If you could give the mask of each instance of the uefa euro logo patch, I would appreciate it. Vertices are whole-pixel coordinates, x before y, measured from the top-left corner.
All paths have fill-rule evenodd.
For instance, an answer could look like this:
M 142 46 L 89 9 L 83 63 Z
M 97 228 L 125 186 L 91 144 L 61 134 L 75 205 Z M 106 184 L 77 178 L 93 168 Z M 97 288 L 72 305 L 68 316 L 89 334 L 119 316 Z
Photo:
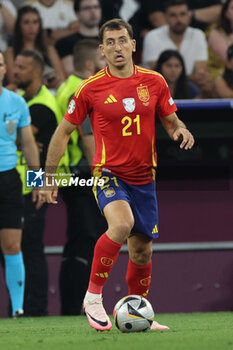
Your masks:
M 44 170 L 43 172 L 41 168 L 40 170 L 27 170 L 27 176 L 26 187 L 30 188 L 39 187 L 43 187 L 44 185 Z

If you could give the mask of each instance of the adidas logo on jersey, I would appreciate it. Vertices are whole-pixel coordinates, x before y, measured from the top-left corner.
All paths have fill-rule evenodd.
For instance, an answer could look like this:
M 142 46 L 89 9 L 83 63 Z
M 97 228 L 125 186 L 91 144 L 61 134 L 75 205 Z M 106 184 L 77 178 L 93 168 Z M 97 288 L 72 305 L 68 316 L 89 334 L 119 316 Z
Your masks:
M 117 99 L 111 94 L 112 95 L 108 95 L 110 96 L 105 100 L 104 104 L 112 103 L 117 102 Z
M 152 234 L 158 233 L 158 229 L 156 224 L 155 227 L 153 229 Z

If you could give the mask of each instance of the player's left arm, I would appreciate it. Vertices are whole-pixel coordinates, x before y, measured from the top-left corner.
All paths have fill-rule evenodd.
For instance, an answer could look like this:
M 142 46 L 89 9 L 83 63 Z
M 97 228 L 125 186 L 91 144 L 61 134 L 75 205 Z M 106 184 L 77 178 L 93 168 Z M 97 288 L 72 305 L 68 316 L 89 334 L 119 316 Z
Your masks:
M 165 129 L 169 135 L 172 140 L 177 141 L 181 140 L 180 148 L 183 149 L 187 150 L 192 148 L 194 144 L 194 138 L 190 131 L 186 128 L 185 124 L 179 119 L 175 112 L 171 114 L 160 119 Z

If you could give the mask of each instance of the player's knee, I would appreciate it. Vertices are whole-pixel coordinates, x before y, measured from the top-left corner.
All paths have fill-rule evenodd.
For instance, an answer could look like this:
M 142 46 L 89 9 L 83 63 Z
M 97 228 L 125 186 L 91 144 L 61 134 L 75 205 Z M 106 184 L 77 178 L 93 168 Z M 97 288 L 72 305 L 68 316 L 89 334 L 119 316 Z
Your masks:
M 132 252 L 130 257 L 133 262 L 138 265 L 147 265 L 150 261 L 152 257 L 152 249 L 153 248 L 149 247 L 145 249 L 138 248 L 136 249 Z
M 132 229 L 134 224 L 133 220 L 128 220 L 130 221 L 123 222 L 119 222 L 115 224 L 115 225 L 111 227 L 111 231 L 113 235 L 115 235 L 120 238 L 121 238 L 122 242 L 128 237 L 131 232 Z
M 14 243 L 7 242 L 9 243 L 5 243 L 2 247 L 3 253 L 6 255 L 15 255 L 19 253 L 20 253 L 21 249 L 21 246 L 19 242 L 12 242 Z

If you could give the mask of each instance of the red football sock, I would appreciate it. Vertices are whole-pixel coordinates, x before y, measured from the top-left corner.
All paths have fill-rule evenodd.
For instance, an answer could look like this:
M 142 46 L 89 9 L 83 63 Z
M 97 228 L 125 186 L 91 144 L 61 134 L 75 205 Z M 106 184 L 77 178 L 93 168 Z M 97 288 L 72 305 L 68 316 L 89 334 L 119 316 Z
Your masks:
M 98 240 L 95 246 L 94 252 L 94 256 L 92 261 L 92 265 L 90 279 L 89 281 L 88 292 L 97 294 L 101 294 L 104 285 L 116 260 L 117 260 L 122 244 L 119 244 L 113 241 L 104 233 Z
M 137 265 L 134 263 L 129 259 L 126 277 L 126 281 L 128 286 L 128 294 L 130 295 L 134 294 L 144 296 L 142 297 L 147 297 L 149 290 L 151 282 L 152 264 L 152 259 L 147 265 L 141 266 L 142 265 Z

